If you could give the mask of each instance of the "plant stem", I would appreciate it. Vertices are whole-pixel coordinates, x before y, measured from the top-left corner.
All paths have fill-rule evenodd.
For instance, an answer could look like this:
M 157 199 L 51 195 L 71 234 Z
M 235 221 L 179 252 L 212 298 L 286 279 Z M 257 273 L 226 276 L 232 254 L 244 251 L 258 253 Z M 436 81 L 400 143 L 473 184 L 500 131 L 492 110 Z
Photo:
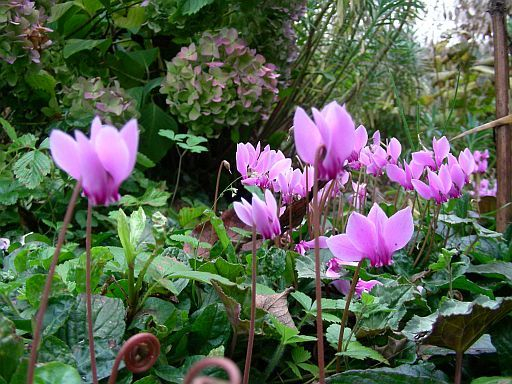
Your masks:
M 364 259 L 361 259 L 357 265 L 353 277 L 351 284 L 350 289 L 346 298 L 346 302 L 342 317 L 339 337 L 338 342 L 337 353 L 342 352 L 344 329 L 347 323 L 350 304 L 355 291 L 359 276 L 359 273 Z M 337 355 L 336 362 L 336 371 L 338 374 L 341 370 L 341 357 Z
M 256 306 L 256 281 L 257 267 L 256 244 L 256 228 L 253 224 L 252 231 L 252 264 L 251 287 L 251 301 L 250 320 L 250 324 L 248 342 L 247 347 L 245 364 L 243 378 L 243 384 L 248 384 L 249 378 L 252 355 L 253 346 L 254 342 L 255 326 Z
M 281 343 L 279 343 L 279 344 L 268 364 L 264 372 L 264 376 L 263 380 L 264 382 L 268 382 L 269 377 L 275 369 L 277 365 L 281 359 L 283 354 L 285 350 L 285 345 Z
M 185 151 L 181 153 L 178 150 L 179 156 L 179 160 L 178 164 L 177 177 L 170 206 L 172 206 L 174 202 L 178 189 L 181 172 L 182 162 L 182 160 L 187 151 L 186 149 Z
M 320 264 L 320 243 L 319 239 L 320 233 L 320 203 L 318 199 L 318 181 L 319 175 L 318 171 L 320 164 L 325 152 L 325 148 L 322 146 L 317 150 L 315 158 L 314 176 L 313 195 L 313 217 L 314 239 L 315 248 L 314 252 L 315 256 L 315 293 L 317 308 L 316 324 L 317 332 L 317 339 L 319 378 L 319 384 L 325 384 L 325 370 L 323 332 L 322 309 L 322 305 L 321 300 L 322 296 L 321 287 Z
M 456 364 L 455 371 L 454 384 L 459 384 L 461 383 L 462 375 L 463 352 L 459 351 L 456 351 Z
M 134 261 L 128 262 L 128 313 L 131 315 L 127 317 L 131 317 L 135 311 L 137 299 L 136 298 L 136 294 L 135 283 L 136 285 L 134 274 Z
M 219 166 L 217 176 L 215 192 L 213 209 L 213 213 L 216 214 L 218 197 L 219 188 L 220 180 L 221 173 L 224 166 L 224 159 Z
M 92 205 L 89 201 L 87 213 L 86 230 L 86 303 L 87 321 L 87 325 L 89 344 L 90 359 L 92 380 L 93 384 L 98 384 L 95 354 L 92 312 L 92 305 L 91 272 L 91 237 L 92 227 L 91 223 L 92 219 Z
M 33 382 L 35 371 L 35 367 L 37 360 L 37 355 L 39 343 L 40 341 L 44 315 L 47 308 L 50 291 L 53 278 L 61 249 L 64 242 L 67 229 L 72 217 L 73 212 L 81 187 L 81 183 L 79 180 L 75 186 L 72 196 L 68 204 L 61 229 L 59 233 L 58 239 L 50 267 L 48 273 L 40 303 L 39 310 L 36 317 L 36 326 L 34 331 L 29 364 L 27 372 L 27 383 L 32 384 Z

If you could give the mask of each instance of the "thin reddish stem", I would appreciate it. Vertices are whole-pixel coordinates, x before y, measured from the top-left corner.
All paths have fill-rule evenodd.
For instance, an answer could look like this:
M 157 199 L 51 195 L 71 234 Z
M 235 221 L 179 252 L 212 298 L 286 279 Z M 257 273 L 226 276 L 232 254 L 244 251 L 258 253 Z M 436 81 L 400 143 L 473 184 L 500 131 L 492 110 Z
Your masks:
M 232 361 L 226 358 L 216 357 L 209 357 L 201 360 L 193 365 L 187 374 L 184 380 L 184 384 L 212 384 L 214 381 L 207 377 L 203 377 L 195 378 L 204 368 L 215 366 L 222 368 L 228 375 L 229 381 L 230 384 L 240 384 L 242 379 L 240 372 L 236 364 Z
M 313 217 L 314 239 L 315 248 L 314 252 L 315 256 L 315 293 L 317 308 L 316 324 L 317 332 L 317 340 L 319 376 L 319 384 L 325 384 L 325 370 L 324 349 L 322 311 L 322 305 L 321 301 L 322 295 L 321 287 L 320 264 L 320 243 L 319 239 L 320 233 L 320 203 L 318 197 L 318 180 L 319 176 L 318 171 L 320 163 L 324 155 L 325 148 L 322 146 L 317 150 L 315 160 L 313 194 Z
M 123 345 L 118 353 L 114 362 L 108 384 L 115 384 L 120 363 L 123 359 L 128 370 L 134 373 L 140 373 L 149 370 L 156 361 L 160 353 L 160 344 L 157 337 L 150 333 L 139 333 L 129 338 Z
M 461 384 L 462 376 L 462 370 L 463 356 L 463 352 L 457 351 L 456 354 L 456 364 L 455 371 L 454 384 Z
M 89 344 L 90 359 L 92 380 L 93 384 L 98 384 L 95 353 L 93 329 L 92 306 L 92 300 L 91 277 L 92 272 L 91 263 L 91 256 L 92 218 L 92 205 L 89 201 L 87 213 L 86 230 L 86 303 L 87 321 L 87 325 Z
M 243 379 L 243 384 L 248 384 L 249 380 L 250 370 L 254 340 L 255 328 L 256 304 L 256 281 L 257 267 L 256 244 L 256 228 L 253 224 L 252 231 L 252 265 L 251 288 L 251 301 L 250 320 L 250 324 L 247 347 L 246 356 Z
M 344 335 L 344 329 L 346 325 L 348 319 L 348 315 L 351 301 L 355 292 L 355 289 L 359 278 L 359 274 L 363 261 L 363 259 L 358 263 L 354 273 L 350 288 L 346 300 L 345 306 L 342 317 L 337 349 L 338 353 L 342 352 L 343 339 Z M 338 374 L 341 370 L 341 357 L 338 355 L 336 358 L 336 371 Z
M 37 360 L 38 349 L 40 341 L 44 315 L 47 309 L 49 296 L 51 289 L 51 285 L 62 246 L 64 242 L 68 226 L 71 220 L 74 209 L 81 187 L 81 182 L 77 181 L 70 200 L 68 204 L 61 229 L 59 233 L 58 239 L 46 280 L 38 312 L 36 318 L 36 327 L 34 331 L 29 364 L 27 372 L 27 383 L 32 384 L 33 382 L 35 371 L 35 367 Z

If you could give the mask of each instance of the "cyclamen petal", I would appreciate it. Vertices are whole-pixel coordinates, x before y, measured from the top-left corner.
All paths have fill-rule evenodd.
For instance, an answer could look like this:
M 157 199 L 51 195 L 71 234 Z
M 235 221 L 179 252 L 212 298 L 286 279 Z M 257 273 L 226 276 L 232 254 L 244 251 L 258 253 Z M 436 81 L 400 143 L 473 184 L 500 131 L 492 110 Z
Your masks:
M 302 108 L 298 107 L 294 116 L 294 137 L 296 149 L 298 154 L 302 160 L 309 164 L 314 164 L 315 161 L 316 151 L 322 143 L 322 138 L 315 124 Z
M 388 219 L 383 229 L 383 237 L 387 247 L 388 252 L 392 254 L 394 252 L 406 246 L 413 234 L 414 230 L 414 225 L 410 206 L 406 208 L 397 212 Z
M 78 150 L 76 141 L 70 136 L 62 131 L 55 130 L 50 133 L 50 152 L 57 166 L 66 172 L 72 177 L 77 180 L 80 179 L 81 172 L 80 167 L 80 161 L 78 155 Z

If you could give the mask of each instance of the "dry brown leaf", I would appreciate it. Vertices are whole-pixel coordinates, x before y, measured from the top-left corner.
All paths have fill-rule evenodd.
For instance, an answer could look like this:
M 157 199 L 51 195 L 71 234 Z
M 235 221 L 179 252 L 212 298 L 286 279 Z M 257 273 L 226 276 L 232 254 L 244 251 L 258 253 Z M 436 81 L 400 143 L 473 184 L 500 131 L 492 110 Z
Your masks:
M 273 315 L 282 323 L 290 328 L 297 329 L 290 314 L 288 309 L 288 305 L 287 298 L 289 294 L 295 290 L 292 286 L 281 293 L 270 295 L 264 295 L 256 294 L 256 307 L 262 309 L 267 312 Z

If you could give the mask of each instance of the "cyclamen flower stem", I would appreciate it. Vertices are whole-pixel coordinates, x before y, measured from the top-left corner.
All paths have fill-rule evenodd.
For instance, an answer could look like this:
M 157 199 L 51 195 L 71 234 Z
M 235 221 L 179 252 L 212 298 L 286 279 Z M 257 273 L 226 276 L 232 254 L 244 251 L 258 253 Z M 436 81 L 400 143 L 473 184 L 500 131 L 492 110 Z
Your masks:
M 457 351 L 456 354 L 456 364 L 455 371 L 454 384 L 461 384 L 462 374 L 463 353 L 464 352 Z
M 419 219 L 419 224 L 414 241 L 412 243 L 410 248 L 407 255 L 411 256 L 415 246 L 419 238 L 419 234 L 420 234 L 423 227 L 423 224 L 425 216 L 430 204 L 430 199 L 426 204 L 424 210 L 421 215 Z M 418 201 L 418 205 L 420 205 L 419 200 L 417 193 L 415 195 L 415 201 L 417 200 Z M 421 211 L 421 206 L 420 209 Z
M 314 239 L 315 248 L 314 252 L 315 256 L 315 292 L 317 308 L 316 324 L 317 332 L 317 349 L 318 357 L 319 379 L 319 384 L 325 384 L 325 369 L 323 331 L 322 308 L 321 297 L 322 299 L 320 268 L 320 215 L 320 208 L 318 198 L 318 181 L 319 175 L 318 171 L 320 164 L 325 152 L 325 147 L 322 146 L 317 150 L 315 160 L 313 194 L 313 217 Z
M 427 232 L 421 248 L 414 262 L 413 267 L 417 266 L 420 260 L 427 243 L 431 241 L 431 236 L 433 230 L 434 232 L 433 236 L 435 236 L 435 223 L 437 219 L 437 214 L 435 213 L 440 211 L 435 208 L 434 209 L 434 216 L 431 218 Z
M 220 178 L 222 171 L 223 168 L 226 167 L 226 163 L 227 163 L 224 159 L 220 164 L 218 170 L 216 184 L 215 194 L 214 198 L 213 213 L 216 214 L 218 198 L 219 192 Z M 229 162 L 228 165 L 229 167 Z
M 160 353 L 160 344 L 157 337 L 150 333 L 139 333 L 129 338 L 123 345 L 116 356 L 109 380 L 107 384 L 115 384 L 120 363 L 124 359 L 126 367 L 130 372 L 139 373 L 149 370 L 157 360 Z
M 243 378 L 243 384 L 248 384 L 249 380 L 251 362 L 252 358 L 252 353 L 254 341 L 255 327 L 256 305 L 256 282 L 257 266 L 256 243 L 256 227 L 257 226 L 253 225 L 252 230 L 252 264 L 251 287 L 251 301 L 250 320 L 250 324 L 247 347 L 245 364 Z
M 337 351 L 338 353 L 342 352 L 344 332 L 345 327 L 348 319 L 348 315 L 351 301 L 355 292 L 355 290 L 359 277 L 360 270 L 364 259 L 361 259 L 357 265 L 356 269 L 355 269 L 349 292 L 348 293 L 346 298 L 346 302 L 342 317 L 340 331 L 338 341 Z M 341 356 L 336 356 L 336 371 L 338 374 L 341 370 Z
M 29 363 L 27 374 L 27 383 L 32 384 L 34 379 L 35 367 L 37 360 L 38 349 L 40 341 L 44 315 L 47 309 L 49 296 L 54 275 L 60 252 L 64 242 L 67 229 L 71 220 L 74 209 L 81 187 L 81 181 L 77 181 L 70 200 L 68 204 L 61 229 L 59 233 L 58 239 L 43 291 L 39 308 L 36 318 L 36 326 L 34 331 Z
M 92 270 L 91 265 L 91 241 L 92 223 L 91 225 L 92 217 L 92 205 L 90 202 L 88 205 L 86 225 L 86 303 L 87 325 L 89 344 L 90 359 L 92 380 L 93 384 L 98 384 L 95 354 L 92 311 L 92 300 L 91 277 Z
M 226 358 L 216 357 L 208 357 L 194 364 L 188 372 L 184 379 L 184 384 L 193 384 L 191 383 L 203 384 L 214 383 L 210 378 L 203 377 L 195 378 L 204 368 L 215 366 L 222 368 L 228 375 L 229 380 L 229 384 L 240 384 L 241 381 L 240 372 L 236 364 L 230 360 Z

